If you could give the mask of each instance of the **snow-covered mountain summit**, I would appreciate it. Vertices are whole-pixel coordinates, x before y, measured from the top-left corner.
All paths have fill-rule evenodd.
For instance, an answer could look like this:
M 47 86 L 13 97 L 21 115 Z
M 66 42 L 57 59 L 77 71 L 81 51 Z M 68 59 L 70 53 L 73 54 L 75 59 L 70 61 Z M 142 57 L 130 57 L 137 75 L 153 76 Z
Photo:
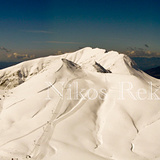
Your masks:
M 72 53 L 67 53 L 63 55 L 46 57 L 24 62 L 6 69 L 0 70 L 0 111 L 0 159 L 7 160 L 22 160 L 26 159 L 39 160 L 49 160 L 53 159 L 58 160 L 114 160 L 160 160 L 159 142 L 160 122 L 159 124 L 160 114 L 160 90 L 159 92 L 160 81 L 150 76 L 139 70 L 136 64 L 127 56 L 114 51 L 105 52 L 105 50 L 96 48 L 94 49 L 88 47 Z
M 62 59 L 66 59 L 78 64 L 84 69 L 94 72 L 96 71 L 94 67 L 95 64 L 99 64 L 107 70 L 113 73 L 122 74 L 133 74 L 135 73 L 135 69 L 137 69 L 137 66 L 134 61 L 133 61 L 127 56 L 123 54 L 119 54 L 119 53 L 115 51 L 111 51 L 107 52 L 103 49 L 96 48 L 94 49 L 87 47 L 85 48 L 77 51 L 73 53 L 67 53 L 63 55 L 57 56 L 51 56 L 43 58 L 40 58 L 24 62 L 21 63 L 11 67 L 1 70 L 0 71 L 0 79 L 1 77 L 0 86 L 2 88 L 6 88 L 4 87 L 12 88 L 17 86 L 22 83 L 26 81 L 35 75 L 49 69 L 52 68 L 53 72 L 57 69 L 59 68 L 62 63 Z

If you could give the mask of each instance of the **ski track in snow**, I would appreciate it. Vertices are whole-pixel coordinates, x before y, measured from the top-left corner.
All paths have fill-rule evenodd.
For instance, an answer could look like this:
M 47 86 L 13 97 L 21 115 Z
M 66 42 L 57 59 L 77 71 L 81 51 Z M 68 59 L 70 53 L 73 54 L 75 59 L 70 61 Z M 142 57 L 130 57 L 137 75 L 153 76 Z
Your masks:
M 37 144 L 34 148 L 29 155 L 31 156 L 33 160 L 36 160 L 43 159 L 43 158 L 45 155 L 46 151 L 45 151 L 47 147 L 45 146 L 49 145 L 49 142 L 52 137 L 54 130 L 57 124 L 63 120 L 70 116 L 80 109 L 87 100 L 87 99 L 84 95 L 85 99 L 81 98 L 81 99 L 71 110 L 66 113 L 59 115 L 59 111 L 61 110 L 62 105 L 64 101 L 65 100 L 60 98 L 60 99 L 58 103 L 55 111 L 54 112 L 52 117 L 48 122 L 47 126 L 45 128 L 43 133 L 38 140 L 36 144 Z M 77 77 L 68 81 L 65 87 L 64 88 L 64 95 L 66 94 L 67 90 L 67 88 L 74 80 L 81 79 L 81 77 Z M 46 90 L 47 89 L 43 89 L 42 91 Z M 84 94 L 86 95 L 89 93 Z M 55 83 L 51 84 L 54 85 L 54 84 Z
M 64 101 L 64 99 L 61 99 L 61 97 L 57 105 L 55 112 L 53 114 L 52 118 L 49 120 L 47 125 L 46 128 L 45 128 L 43 133 L 39 139 L 38 138 L 37 144 L 33 150 L 29 155 L 31 156 L 33 160 L 36 160 L 43 159 L 46 153 L 46 151 L 45 151 L 47 147 L 45 146 L 49 145 L 49 142 L 52 137 L 54 130 L 54 129 L 59 122 L 65 119 L 75 112 L 80 108 L 78 107 L 81 107 L 85 101 L 82 98 L 82 102 L 80 102 L 70 111 L 66 113 L 61 115 L 62 116 L 58 117 L 59 113 L 60 110 Z M 73 78 L 75 79 L 72 79 L 68 82 L 64 88 L 64 95 L 66 94 L 66 90 L 68 85 L 78 78 Z

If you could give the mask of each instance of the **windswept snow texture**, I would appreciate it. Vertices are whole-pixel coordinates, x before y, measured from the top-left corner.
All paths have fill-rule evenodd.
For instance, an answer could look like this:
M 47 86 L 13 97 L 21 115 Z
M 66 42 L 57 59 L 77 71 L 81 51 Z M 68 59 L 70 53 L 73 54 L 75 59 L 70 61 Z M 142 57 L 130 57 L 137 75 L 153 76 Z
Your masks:
M 68 53 L 58 56 L 52 56 L 33 60 L 21 63 L 12 67 L 0 70 L 0 160 L 23 160 L 27 159 L 36 160 L 160 160 L 160 89 L 160 81 L 150 76 L 138 69 L 136 65 L 130 58 L 123 54 L 114 51 L 106 52 L 102 49 L 93 49 L 88 47 L 77 51 L 73 53 Z

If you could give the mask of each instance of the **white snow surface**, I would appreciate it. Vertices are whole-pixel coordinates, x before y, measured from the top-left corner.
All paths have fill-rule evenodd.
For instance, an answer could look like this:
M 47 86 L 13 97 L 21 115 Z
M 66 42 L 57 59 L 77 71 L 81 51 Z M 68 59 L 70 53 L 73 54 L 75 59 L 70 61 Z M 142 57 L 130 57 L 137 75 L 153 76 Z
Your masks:
M 103 49 L 87 47 L 72 53 L 67 53 L 63 55 L 46 57 L 24 62 L 0 71 L 0 160 L 24 160 L 28 159 L 35 160 L 160 160 L 160 80 L 154 78 L 141 71 L 135 63 L 127 56 L 114 51 L 107 52 Z M 110 73 L 102 73 L 97 71 L 93 66 L 97 61 L 104 69 L 112 71 Z

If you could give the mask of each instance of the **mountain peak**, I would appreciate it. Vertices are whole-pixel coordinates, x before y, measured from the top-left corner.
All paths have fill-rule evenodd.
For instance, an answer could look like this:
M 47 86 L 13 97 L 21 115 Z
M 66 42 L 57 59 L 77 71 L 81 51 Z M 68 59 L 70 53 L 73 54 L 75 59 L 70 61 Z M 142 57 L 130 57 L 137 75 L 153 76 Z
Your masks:
M 61 63 L 61 59 L 62 61 L 64 66 L 71 71 L 79 69 L 83 69 L 85 70 L 94 72 L 95 70 L 99 72 L 105 73 L 110 72 L 118 74 L 133 74 L 135 73 L 134 69 L 137 69 L 137 67 L 133 61 L 127 56 L 123 54 L 119 54 L 118 52 L 114 51 L 112 51 L 106 52 L 106 50 L 97 48 L 86 47 L 82 49 L 72 53 L 67 53 L 62 55 L 56 56 L 52 56 L 41 58 L 36 59 L 20 63 L 20 64 L 1 70 L 0 71 L 1 82 L 0 83 L 1 84 L 0 88 L 5 88 L 6 86 L 10 88 L 16 87 L 17 86 L 23 83 L 27 80 L 40 73 L 44 71 L 54 67 L 56 70 Z M 57 64 L 59 65 L 54 65 Z

